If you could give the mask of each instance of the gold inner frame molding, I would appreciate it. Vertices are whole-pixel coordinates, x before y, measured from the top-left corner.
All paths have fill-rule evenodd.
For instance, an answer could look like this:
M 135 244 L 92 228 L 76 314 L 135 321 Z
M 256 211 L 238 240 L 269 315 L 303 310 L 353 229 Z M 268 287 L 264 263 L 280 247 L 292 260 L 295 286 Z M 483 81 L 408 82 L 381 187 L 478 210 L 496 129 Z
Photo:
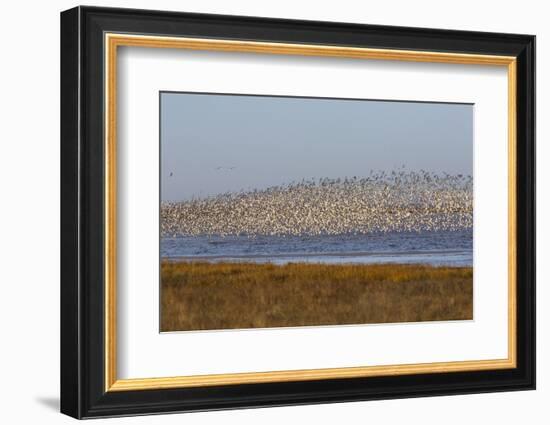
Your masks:
M 105 132 L 104 136 L 105 158 L 105 272 L 104 276 L 105 302 L 105 391 L 122 391 L 260 383 L 416 374 L 421 373 L 439 373 L 516 368 L 516 248 L 516 87 L 516 57 L 488 55 L 350 47 L 209 39 L 169 37 L 107 33 L 104 38 L 105 54 Z M 117 137 L 117 50 L 121 46 L 239 52 L 270 54 L 314 56 L 418 62 L 503 66 L 507 68 L 508 76 L 508 357 L 504 359 L 372 366 L 240 373 L 128 379 L 117 379 L 116 268 L 117 263 L 116 242 L 116 220 L 117 196 L 116 191 Z

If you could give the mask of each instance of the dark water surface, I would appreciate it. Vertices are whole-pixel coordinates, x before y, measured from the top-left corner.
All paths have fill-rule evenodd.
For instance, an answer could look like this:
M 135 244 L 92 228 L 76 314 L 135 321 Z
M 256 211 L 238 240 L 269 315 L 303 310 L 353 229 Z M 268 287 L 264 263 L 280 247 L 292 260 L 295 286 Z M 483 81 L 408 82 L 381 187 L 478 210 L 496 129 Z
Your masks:
M 472 229 L 453 231 L 435 231 L 376 233 L 361 235 L 279 236 L 258 236 L 254 237 L 242 236 L 200 236 L 161 238 L 161 257 L 170 259 L 222 261 L 270 262 L 282 265 L 289 262 L 354 263 L 370 264 L 377 263 L 419 263 L 435 265 L 460 266 L 472 266 L 473 261 L 472 238 Z

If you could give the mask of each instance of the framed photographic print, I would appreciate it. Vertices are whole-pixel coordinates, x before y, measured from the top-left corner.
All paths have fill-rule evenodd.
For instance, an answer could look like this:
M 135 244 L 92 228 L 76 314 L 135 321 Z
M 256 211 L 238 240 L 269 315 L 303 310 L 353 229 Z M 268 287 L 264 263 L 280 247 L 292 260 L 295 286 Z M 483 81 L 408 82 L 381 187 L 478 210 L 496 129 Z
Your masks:
M 61 193 L 62 197 L 61 358 L 61 412 L 78 418 L 535 389 L 535 110 L 535 36 L 119 9 L 79 7 L 61 13 Z

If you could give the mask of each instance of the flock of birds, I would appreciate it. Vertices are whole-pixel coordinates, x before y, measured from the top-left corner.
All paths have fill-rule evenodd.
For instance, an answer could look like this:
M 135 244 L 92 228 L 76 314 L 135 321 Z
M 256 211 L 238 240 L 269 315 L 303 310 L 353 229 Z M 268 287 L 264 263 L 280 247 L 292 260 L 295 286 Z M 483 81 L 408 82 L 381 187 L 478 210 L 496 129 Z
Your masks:
M 161 233 L 163 237 L 211 235 L 224 236 L 246 235 L 251 237 L 259 235 L 286 236 L 317 235 L 360 234 L 379 232 L 458 230 L 471 228 L 473 224 L 473 178 L 468 175 L 437 174 L 432 172 L 398 170 L 390 172 L 371 172 L 368 176 L 361 178 L 356 177 L 331 179 L 327 178 L 305 180 L 259 190 L 251 190 L 221 194 L 204 198 L 178 202 L 162 202 L 161 207 Z

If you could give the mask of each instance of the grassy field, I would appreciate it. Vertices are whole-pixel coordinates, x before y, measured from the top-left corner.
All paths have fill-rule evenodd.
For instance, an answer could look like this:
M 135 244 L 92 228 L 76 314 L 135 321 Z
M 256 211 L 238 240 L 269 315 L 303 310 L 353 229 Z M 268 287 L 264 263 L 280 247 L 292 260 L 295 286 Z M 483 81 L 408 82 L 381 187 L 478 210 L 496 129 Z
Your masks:
M 161 267 L 161 331 L 251 328 L 375 323 L 473 319 L 472 267 L 437 267 L 418 265 L 337 265 L 294 263 L 283 265 L 244 263 L 171 262 L 163 261 Z

